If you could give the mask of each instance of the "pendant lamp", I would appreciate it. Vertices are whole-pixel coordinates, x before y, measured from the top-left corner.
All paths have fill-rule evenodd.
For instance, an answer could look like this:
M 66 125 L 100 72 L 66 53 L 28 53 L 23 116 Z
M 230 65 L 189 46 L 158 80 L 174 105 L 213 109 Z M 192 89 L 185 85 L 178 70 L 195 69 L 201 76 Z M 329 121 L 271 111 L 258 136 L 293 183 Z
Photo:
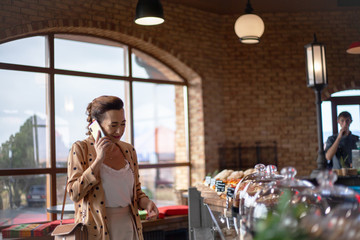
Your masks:
M 353 42 L 347 50 L 346 52 L 350 54 L 360 54 L 360 41 L 356 42 Z
M 140 25 L 144 25 L 148 26 L 153 25 L 157 25 L 162 23 L 165 21 L 164 18 L 162 4 L 161 6 L 160 0 L 138 0 L 137 7 L 136 5 L 136 10 L 135 23 Z
M 245 14 L 241 16 L 236 20 L 234 28 L 236 34 L 239 38 L 241 43 L 250 44 L 254 44 L 259 43 L 260 39 L 260 38 L 264 32 L 265 27 L 264 24 L 263 20 L 257 15 L 252 13 L 253 9 L 250 3 L 250 0 L 248 0 L 245 11 Z

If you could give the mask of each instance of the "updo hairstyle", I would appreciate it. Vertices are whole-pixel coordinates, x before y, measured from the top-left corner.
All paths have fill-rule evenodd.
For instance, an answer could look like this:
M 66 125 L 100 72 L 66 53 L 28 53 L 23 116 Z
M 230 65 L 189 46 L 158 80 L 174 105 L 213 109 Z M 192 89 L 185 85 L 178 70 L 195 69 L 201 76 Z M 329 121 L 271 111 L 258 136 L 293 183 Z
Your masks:
M 115 96 L 108 96 L 104 95 L 96 98 L 91 102 L 88 104 L 87 108 L 86 113 L 88 116 L 87 118 L 88 126 L 94 121 L 92 120 L 96 120 L 101 124 L 104 118 L 104 113 L 110 110 L 119 110 L 123 109 L 124 103 L 123 105 L 123 101 L 119 98 Z M 88 131 L 87 135 L 91 135 L 90 131 Z

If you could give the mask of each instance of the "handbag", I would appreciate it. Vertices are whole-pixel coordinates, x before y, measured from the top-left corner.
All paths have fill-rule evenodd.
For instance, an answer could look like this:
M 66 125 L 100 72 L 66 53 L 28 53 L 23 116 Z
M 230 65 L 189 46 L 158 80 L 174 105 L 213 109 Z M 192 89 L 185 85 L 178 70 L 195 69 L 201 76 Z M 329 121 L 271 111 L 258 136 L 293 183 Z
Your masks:
M 53 235 L 55 240 L 86 240 L 88 239 L 88 235 L 86 226 L 82 223 L 72 223 L 74 224 L 69 224 L 59 225 L 54 229 L 51 235 L 52 237 Z
M 88 233 L 87 228 L 85 224 L 86 209 L 85 204 L 86 206 L 85 198 L 84 200 L 82 208 L 82 223 L 64 224 L 65 225 L 62 224 L 64 209 L 66 197 L 68 181 L 67 179 L 65 190 L 63 203 L 61 216 L 60 223 L 53 231 L 51 235 L 52 236 L 54 236 L 54 240 L 87 240 L 88 238 Z

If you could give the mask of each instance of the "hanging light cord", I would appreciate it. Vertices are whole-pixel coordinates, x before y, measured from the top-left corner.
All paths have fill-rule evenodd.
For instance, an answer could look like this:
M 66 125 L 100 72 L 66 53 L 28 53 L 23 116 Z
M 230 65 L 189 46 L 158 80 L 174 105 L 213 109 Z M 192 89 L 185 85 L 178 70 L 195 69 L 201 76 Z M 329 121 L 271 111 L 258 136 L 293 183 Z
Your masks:
M 254 11 L 254 10 L 251 5 L 250 0 L 248 0 L 245 11 L 245 13 L 250 14 Z

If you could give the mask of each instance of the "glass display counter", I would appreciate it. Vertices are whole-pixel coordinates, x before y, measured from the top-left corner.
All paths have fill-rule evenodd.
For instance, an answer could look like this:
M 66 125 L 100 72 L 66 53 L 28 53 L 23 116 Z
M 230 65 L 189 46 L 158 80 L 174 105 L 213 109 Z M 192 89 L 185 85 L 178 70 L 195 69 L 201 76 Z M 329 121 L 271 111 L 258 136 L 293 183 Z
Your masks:
M 241 218 L 239 214 L 232 213 L 232 211 L 222 207 L 211 205 L 204 203 L 205 206 L 209 212 L 213 224 L 214 238 L 212 239 L 229 240 L 251 240 L 252 236 Z
M 195 188 L 193 187 L 189 189 L 189 240 L 194 240 L 252 240 L 252 237 L 239 215 L 232 213 L 231 209 L 226 208 L 225 200 L 221 203 L 215 203 L 213 202 L 209 203 L 202 197 L 200 192 Z
M 328 225 L 346 218 L 347 223 L 352 226 L 351 231 L 352 236 L 356 236 L 356 238 L 345 238 L 351 240 L 360 239 L 360 228 L 353 226 L 360 226 L 360 194 L 344 186 L 333 184 L 336 180 L 332 171 L 327 172 L 325 171 L 318 176 L 320 181 L 317 187 L 306 181 L 293 178 L 294 175 L 289 175 L 290 177 L 275 181 L 266 185 L 263 189 L 259 190 L 254 200 L 250 206 L 248 214 L 239 215 L 239 208 L 233 212 L 232 209 L 235 209 L 236 205 L 232 206 L 236 198 L 231 202 L 228 197 L 220 192 L 215 191 L 204 184 L 200 184 L 196 187 L 189 188 L 189 239 L 192 240 L 252 240 L 253 238 L 261 238 L 269 232 L 282 234 L 286 231 L 286 235 L 296 236 L 300 234 L 307 235 L 307 239 L 328 240 L 326 233 L 332 231 L 338 234 L 345 227 L 338 225 L 328 230 Z M 346 209 L 356 217 L 350 218 L 339 215 L 336 211 L 338 208 L 342 210 Z M 346 180 L 351 181 L 356 181 L 352 185 L 357 185 L 360 178 L 356 177 L 347 177 Z M 279 229 L 273 226 L 286 226 L 291 222 L 291 227 L 287 228 L 280 227 Z M 274 202 L 272 197 L 277 196 Z M 340 180 L 345 180 L 343 176 Z M 255 234 L 256 230 L 260 231 Z

